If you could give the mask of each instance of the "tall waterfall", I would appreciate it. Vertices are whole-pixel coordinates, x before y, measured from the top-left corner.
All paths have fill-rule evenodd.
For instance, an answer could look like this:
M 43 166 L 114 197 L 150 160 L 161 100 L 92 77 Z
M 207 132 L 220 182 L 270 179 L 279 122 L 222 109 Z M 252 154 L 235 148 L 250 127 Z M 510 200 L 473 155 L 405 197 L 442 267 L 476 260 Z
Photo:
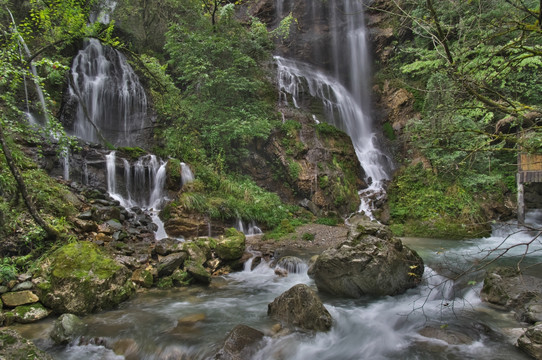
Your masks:
M 144 136 L 142 132 L 147 126 L 147 98 L 144 90 L 137 76 L 122 54 L 113 48 L 103 46 L 97 39 L 90 39 L 85 42 L 85 46 L 74 59 L 70 74 L 71 78 L 69 90 L 70 102 L 76 107 L 72 130 L 75 136 L 87 141 L 95 143 L 108 142 L 117 146 L 128 146 L 136 144 Z
M 366 181 L 370 186 L 360 192 L 361 202 L 360 210 L 372 217 L 372 202 L 384 194 L 384 182 L 390 178 L 392 163 L 391 158 L 378 148 L 377 135 L 373 129 L 370 104 L 370 62 L 367 33 L 364 21 L 363 4 L 356 0 L 330 0 L 326 1 L 307 1 L 305 12 L 308 22 L 329 29 L 329 35 L 318 41 L 310 38 L 303 43 L 305 49 L 309 42 L 310 56 L 306 56 L 306 52 L 293 50 L 289 56 L 295 56 L 299 53 L 304 55 L 302 59 L 288 58 L 276 56 L 280 101 L 285 105 L 291 97 L 294 106 L 302 107 L 305 93 L 322 101 L 327 122 L 346 132 L 352 140 L 359 161 L 366 174 Z M 277 0 L 276 7 L 280 20 L 296 6 L 294 1 Z M 323 18 L 328 22 L 322 26 Z

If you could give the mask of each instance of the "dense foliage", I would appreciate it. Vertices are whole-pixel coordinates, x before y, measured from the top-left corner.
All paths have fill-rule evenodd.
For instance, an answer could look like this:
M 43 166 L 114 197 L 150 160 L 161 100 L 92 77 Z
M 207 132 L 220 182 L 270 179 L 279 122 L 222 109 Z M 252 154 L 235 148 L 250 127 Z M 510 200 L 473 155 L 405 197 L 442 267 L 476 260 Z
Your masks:
M 404 41 L 396 44 L 396 51 L 390 65 L 400 70 L 400 78 L 391 80 L 398 86 L 407 86 L 415 96 L 415 106 L 421 117 L 410 120 L 404 134 L 414 157 L 422 155 L 430 166 L 429 171 L 405 168 L 396 179 L 390 199 L 394 222 L 403 223 L 414 219 L 438 222 L 445 216 L 471 225 L 483 218 L 480 207 L 472 204 L 497 198 L 502 202 L 501 194 L 515 191 L 516 158 L 518 151 L 542 152 L 540 132 L 542 80 L 537 74 L 542 70 L 542 31 L 539 23 L 540 1 L 513 1 L 483 0 L 452 2 L 440 2 L 421 0 L 394 1 L 396 15 L 407 28 L 403 27 Z M 527 131 L 531 135 L 522 139 L 516 135 Z

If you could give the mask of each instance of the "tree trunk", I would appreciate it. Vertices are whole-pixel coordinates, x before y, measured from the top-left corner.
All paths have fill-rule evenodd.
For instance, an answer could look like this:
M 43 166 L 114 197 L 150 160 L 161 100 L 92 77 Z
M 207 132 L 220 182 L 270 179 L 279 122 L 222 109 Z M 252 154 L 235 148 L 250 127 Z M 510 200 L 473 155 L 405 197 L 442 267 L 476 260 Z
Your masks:
M 52 239 L 56 239 L 59 235 L 59 233 L 42 219 L 33 203 L 32 202 L 28 193 L 26 186 L 22 177 L 17 167 L 16 166 L 10 150 L 6 142 L 3 131 L 2 123 L 0 121 L 0 145 L 4 154 L 7 163 L 10 170 L 16 181 L 18 190 L 21 194 L 28 210 L 35 221 L 47 234 L 48 238 Z

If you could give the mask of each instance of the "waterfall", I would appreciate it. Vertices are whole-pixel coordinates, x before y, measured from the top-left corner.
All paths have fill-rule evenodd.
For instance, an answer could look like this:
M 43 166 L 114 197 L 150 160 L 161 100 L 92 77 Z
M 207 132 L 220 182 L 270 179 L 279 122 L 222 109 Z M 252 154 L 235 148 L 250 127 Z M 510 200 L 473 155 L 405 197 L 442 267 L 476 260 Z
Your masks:
M 282 104 L 287 104 L 290 97 L 295 107 L 302 107 L 305 93 L 322 101 L 327 122 L 346 132 L 351 138 L 358 159 L 365 172 L 368 188 L 360 191 L 361 205 L 359 210 L 372 218 L 373 202 L 384 195 L 384 182 L 389 179 L 392 166 L 391 158 L 378 148 L 377 135 L 372 128 L 370 101 L 370 63 L 367 42 L 367 33 L 364 22 L 362 3 L 354 0 L 330 0 L 326 2 L 307 2 L 305 6 L 310 6 L 311 10 L 305 13 L 312 18 L 306 20 L 316 24 L 318 19 L 327 18 L 330 35 L 329 47 L 323 48 L 316 40 L 312 46 L 311 64 L 301 60 L 275 56 L 279 89 L 280 93 L 279 100 Z M 278 0 L 276 9 L 283 12 L 277 14 L 281 19 L 290 8 L 291 4 Z
M 84 140 L 95 143 L 109 142 L 117 146 L 131 146 L 143 138 L 142 132 L 147 128 L 147 98 L 145 92 L 136 75 L 124 56 L 117 50 L 104 46 L 96 39 L 85 40 L 85 48 L 79 51 L 73 62 L 70 75 L 71 79 L 69 89 L 69 103 L 76 107 L 72 130 L 74 135 Z
M 235 228 L 236 229 L 241 232 L 247 236 L 251 236 L 261 234 L 263 234 L 263 232 L 256 224 L 254 220 L 251 220 L 251 221 L 247 223 L 243 222 L 241 218 L 238 217 L 236 221 Z
M 193 181 L 194 181 L 194 176 L 189 166 L 183 162 L 181 162 L 181 185 L 184 185 Z

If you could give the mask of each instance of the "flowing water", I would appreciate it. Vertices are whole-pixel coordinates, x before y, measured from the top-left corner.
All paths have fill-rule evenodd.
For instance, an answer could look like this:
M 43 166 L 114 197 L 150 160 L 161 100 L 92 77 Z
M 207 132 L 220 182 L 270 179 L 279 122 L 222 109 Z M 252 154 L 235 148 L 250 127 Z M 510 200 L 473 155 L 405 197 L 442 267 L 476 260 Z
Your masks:
M 311 24 L 317 24 L 325 20 L 329 34 L 328 41 L 307 40 L 312 48 L 311 64 L 300 59 L 275 56 L 277 67 L 280 102 L 284 104 L 291 98 L 294 107 L 302 107 L 303 98 L 308 94 L 322 102 L 327 122 L 346 132 L 351 138 L 359 161 L 365 172 L 365 179 L 369 187 L 360 191 L 361 206 L 359 210 L 372 218 L 373 203 L 384 196 L 384 182 L 389 179 L 393 165 L 390 157 L 379 148 L 377 135 L 373 128 L 370 101 L 370 81 L 371 77 L 367 33 L 364 21 L 363 2 L 352 0 L 331 0 L 326 2 L 307 2 L 306 21 Z M 287 15 L 294 5 L 291 1 L 277 0 L 275 6 L 279 20 Z
M 94 143 L 110 143 L 116 146 L 132 146 L 142 144 L 143 132 L 148 126 L 147 105 L 147 98 L 145 92 L 136 75 L 124 56 L 117 50 L 104 46 L 96 39 L 90 39 L 85 42 L 85 46 L 74 59 L 70 75 L 70 85 L 69 89 L 70 103 L 76 108 L 72 129 L 73 134 L 79 138 Z
M 275 321 L 267 317 L 267 304 L 295 284 L 303 283 L 315 288 L 313 281 L 306 275 L 306 267 L 299 267 L 300 273 L 291 273 L 286 277 L 278 277 L 268 264 L 262 263 L 252 270 L 250 261 L 244 266 L 246 270 L 213 279 L 209 287 L 194 286 L 166 291 L 155 290 L 141 293 L 115 310 L 86 316 L 87 332 L 85 345 L 72 344 L 66 347 L 54 347 L 48 337 L 53 320 L 30 325 L 21 325 L 17 328 L 58 359 L 123 359 L 109 349 L 128 343 L 138 359 L 205 359 L 212 357 L 228 332 L 237 324 L 245 324 L 267 333 L 252 359 L 504 359 L 528 359 L 512 345 L 520 334 L 519 325 L 510 313 L 493 310 L 479 300 L 481 273 L 474 273 L 459 281 L 453 281 L 446 277 L 447 267 L 465 268 L 491 248 L 516 244 L 532 239 L 533 233 L 521 231 L 513 224 L 496 227 L 492 237 L 462 241 L 419 239 L 405 239 L 407 243 L 421 254 L 427 264 L 423 284 L 399 296 L 375 297 L 364 297 L 360 299 L 343 299 L 318 293 L 334 320 L 332 330 L 324 333 L 295 332 L 281 337 L 271 337 L 270 330 Z M 443 341 L 422 336 L 419 331 L 428 326 L 461 332 L 474 339 L 470 344 L 450 345 Z M 528 263 L 541 262 L 542 254 L 536 252 L 524 261 Z M 515 261 L 523 249 L 519 248 L 504 261 Z M 541 241 L 534 241 L 531 251 L 542 251 Z M 540 217 L 541 212 L 530 215 Z M 88 339 L 101 339 L 92 341 L 88 345 Z M 307 258 L 312 254 L 303 254 Z M 469 281 L 476 280 L 476 285 Z

